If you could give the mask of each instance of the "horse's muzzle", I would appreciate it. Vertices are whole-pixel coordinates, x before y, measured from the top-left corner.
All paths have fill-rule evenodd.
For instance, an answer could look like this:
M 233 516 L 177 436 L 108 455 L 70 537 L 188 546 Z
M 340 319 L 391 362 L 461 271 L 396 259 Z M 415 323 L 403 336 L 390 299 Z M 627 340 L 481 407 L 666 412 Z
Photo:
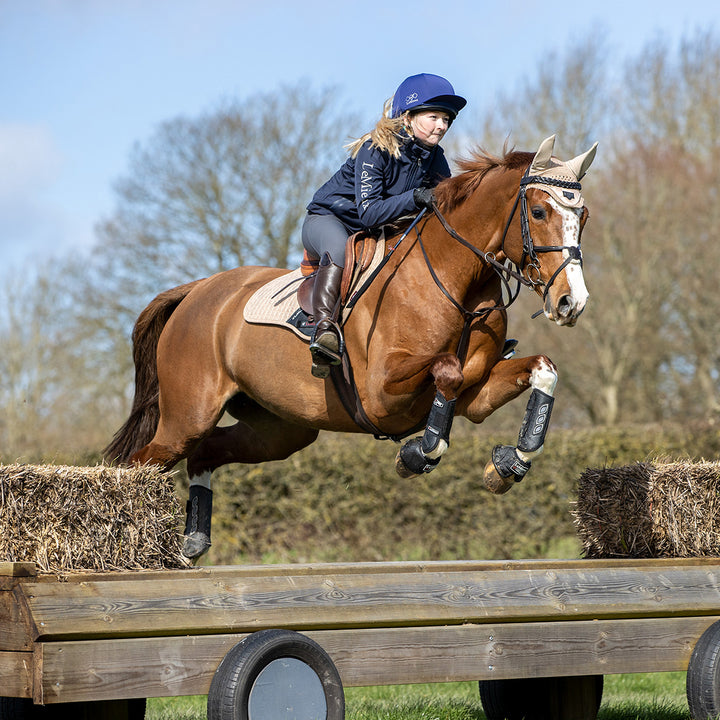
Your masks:
M 566 326 L 570 327 L 574 326 L 585 307 L 586 302 L 578 303 L 571 294 L 562 294 L 554 304 L 549 294 L 546 298 L 544 305 L 544 309 L 546 317 L 561 326 Z

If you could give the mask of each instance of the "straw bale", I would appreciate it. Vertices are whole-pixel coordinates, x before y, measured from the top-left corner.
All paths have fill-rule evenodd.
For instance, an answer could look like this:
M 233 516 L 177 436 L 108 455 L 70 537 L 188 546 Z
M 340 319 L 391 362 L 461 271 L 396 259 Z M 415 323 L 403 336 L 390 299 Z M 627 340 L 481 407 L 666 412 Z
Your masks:
M 578 484 L 578 498 L 573 512 L 574 520 L 586 558 L 628 557 L 641 558 L 720 556 L 720 462 L 657 460 L 614 468 L 588 469 L 581 475 Z
M 160 569 L 188 567 L 181 553 L 179 529 L 182 514 L 171 474 L 152 467 L 119 468 L 102 465 L 89 467 L 14 464 L 0 466 L 0 561 L 34 562 L 40 572 L 61 574 L 74 571 L 95 571 Z

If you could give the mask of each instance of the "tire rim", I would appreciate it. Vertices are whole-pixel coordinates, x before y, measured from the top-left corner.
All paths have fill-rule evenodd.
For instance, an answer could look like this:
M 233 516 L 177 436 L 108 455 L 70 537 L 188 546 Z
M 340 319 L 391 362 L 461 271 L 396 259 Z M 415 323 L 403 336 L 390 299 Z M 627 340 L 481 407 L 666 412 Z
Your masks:
M 297 718 L 297 720 L 324 720 L 327 716 L 327 704 L 322 683 L 318 675 L 307 663 L 295 658 L 287 657 L 274 660 L 267 664 L 258 675 L 253 684 L 248 701 L 248 716 L 250 720 L 281 720 L 285 718 Z

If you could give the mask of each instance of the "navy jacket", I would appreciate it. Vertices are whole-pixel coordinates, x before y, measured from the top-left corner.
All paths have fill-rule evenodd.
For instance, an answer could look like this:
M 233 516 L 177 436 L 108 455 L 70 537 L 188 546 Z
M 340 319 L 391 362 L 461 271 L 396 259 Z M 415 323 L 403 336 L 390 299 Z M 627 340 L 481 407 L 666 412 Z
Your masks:
M 314 214 L 335 214 L 351 233 L 366 228 L 373 228 L 392 221 L 404 215 L 414 213 L 418 210 L 413 199 L 413 190 L 421 186 L 434 187 L 442 179 L 450 176 L 450 169 L 441 147 L 428 149 L 409 138 L 401 147 L 400 158 L 394 158 L 386 151 L 371 147 L 370 139 L 363 145 L 355 158 L 349 158 L 343 165 L 316 193 L 307 208 L 308 212 Z

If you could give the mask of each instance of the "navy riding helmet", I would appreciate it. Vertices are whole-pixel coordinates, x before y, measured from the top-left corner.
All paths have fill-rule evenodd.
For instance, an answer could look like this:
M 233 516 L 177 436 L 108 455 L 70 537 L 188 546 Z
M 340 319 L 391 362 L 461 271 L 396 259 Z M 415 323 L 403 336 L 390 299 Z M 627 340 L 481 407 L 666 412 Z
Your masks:
M 392 105 L 392 117 L 396 118 L 409 110 L 416 111 L 434 109 L 439 109 L 449 113 L 453 120 L 457 114 L 466 104 L 466 99 L 455 94 L 454 88 L 446 79 L 434 74 L 421 73 L 407 78 L 401 83 L 394 95 Z

